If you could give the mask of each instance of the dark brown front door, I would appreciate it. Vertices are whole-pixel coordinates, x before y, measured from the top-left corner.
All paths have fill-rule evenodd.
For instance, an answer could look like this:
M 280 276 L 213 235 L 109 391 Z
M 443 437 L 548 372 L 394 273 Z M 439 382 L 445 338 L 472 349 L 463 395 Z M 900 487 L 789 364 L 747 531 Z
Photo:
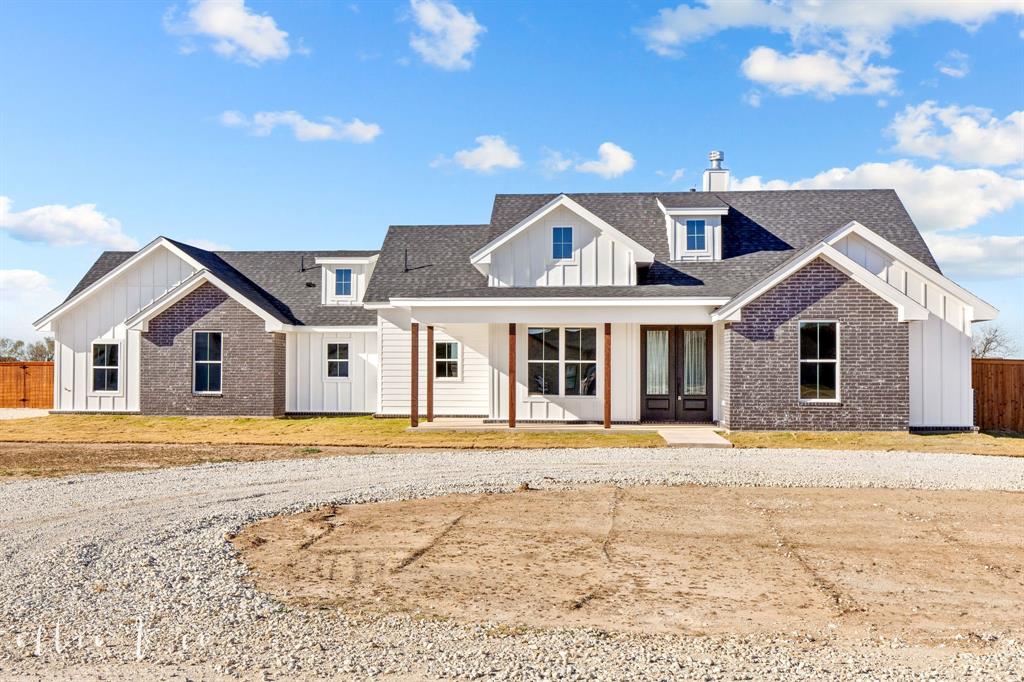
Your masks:
M 706 422 L 712 420 L 712 331 L 710 326 L 641 326 L 641 421 L 675 421 Z

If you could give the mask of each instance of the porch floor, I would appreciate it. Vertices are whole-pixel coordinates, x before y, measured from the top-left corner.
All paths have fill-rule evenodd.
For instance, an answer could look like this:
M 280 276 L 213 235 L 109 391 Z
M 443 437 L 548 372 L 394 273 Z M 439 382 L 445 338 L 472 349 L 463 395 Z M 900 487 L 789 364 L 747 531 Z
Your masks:
M 620 432 L 634 432 L 657 433 L 665 440 L 668 447 L 730 448 L 732 444 L 716 432 L 715 426 L 707 424 L 615 424 L 607 430 L 600 424 L 519 423 L 515 427 L 514 431 L 570 432 L 591 431 L 597 433 Z M 486 423 L 482 418 L 453 418 L 435 417 L 433 422 L 421 421 L 415 430 L 428 431 L 509 431 L 509 426 L 498 423 Z

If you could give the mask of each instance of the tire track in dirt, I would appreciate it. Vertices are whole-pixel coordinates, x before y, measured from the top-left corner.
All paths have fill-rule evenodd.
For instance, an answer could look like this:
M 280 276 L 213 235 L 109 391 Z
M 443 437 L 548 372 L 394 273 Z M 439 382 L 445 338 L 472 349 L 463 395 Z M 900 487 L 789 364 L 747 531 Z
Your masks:
M 612 566 L 612 561 L 609 550 L 616 527 L 619 504 L 624 491 L 616 485 L 612 490 L 612 497 L 609 503 L 608 516 L 608 527 L 601 545 L 601 550 L 605 563 L 602 578 L 597 587 L 584 594 L 578 599 L 571 603 L 571 610 L 579 610 L 603 593 L 608 591 L 607 582 Z
M 776 521 L 777 514 L 774 510 L 761 506 L 749 500 L 744 500 L 746 508 L 755 510 L 764 521 L 767 527 L 776 540 L 777 550 L 793 560 L 810 578 L 813 585 L 828 598 L 829 603 L 839 617 L 858 612 L 867 612 L 866 608 L 858 604 L 852 596 L 842 590 L 836 583 L 829 579 L 812 565 L 799 549 L 796 543 L 787 536 L 780 528 Z
M 466 516 L 477 509 L 489 495 L 483 494 L 476 497 L 463 512 L 459 513 L 453 520 L 444 526 L 440 532 L 436 535 L 425 545 L 415 550 L 403 558 L 391 571 L 393 574 L 398 573 L 419 560 L 425 555 L 433 549 L 461 523 Z

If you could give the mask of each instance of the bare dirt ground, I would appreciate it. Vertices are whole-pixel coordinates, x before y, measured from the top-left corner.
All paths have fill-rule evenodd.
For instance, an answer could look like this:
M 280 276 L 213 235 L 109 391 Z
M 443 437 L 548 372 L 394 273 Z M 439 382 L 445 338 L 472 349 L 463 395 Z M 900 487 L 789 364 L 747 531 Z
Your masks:
M 586 625 L 608 630 L 702 634 L 815 633 L 840 640 L 895 639 L 913 645 L 975 645 L 992 636 L 1024 638 L 1024 494 L 1004 492 L 670 486 L 634 487 L 601 486 L 580 489 L 449 496 L 422 500 L 333 506 L 306 513 L 264 519 L 247 527 L 233 540 L 257 587 L 285 601 L 307 605 L 335 605 L 353 613 L 407 613 L 466 622 L 496 621 L 511 629 Z

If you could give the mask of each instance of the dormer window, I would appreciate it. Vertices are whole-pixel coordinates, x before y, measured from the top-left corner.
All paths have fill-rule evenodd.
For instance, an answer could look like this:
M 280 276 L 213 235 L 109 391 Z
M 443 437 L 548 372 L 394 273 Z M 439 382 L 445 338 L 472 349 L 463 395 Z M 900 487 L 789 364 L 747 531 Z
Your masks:
M 572 260 L 573 256 L 573 227 L 554 227 L 552 230 L 552 256 L 553 260 Z
M 339 268 L 335 270 L 335 280 L 334 295 L 338 298 L 350 298 L 352 295 L 352 270 L 349 268 Z
M 686 220 L 686 251 L 703 252 L 707 250 L 706 225 L 706 221 L 702 219 Z

